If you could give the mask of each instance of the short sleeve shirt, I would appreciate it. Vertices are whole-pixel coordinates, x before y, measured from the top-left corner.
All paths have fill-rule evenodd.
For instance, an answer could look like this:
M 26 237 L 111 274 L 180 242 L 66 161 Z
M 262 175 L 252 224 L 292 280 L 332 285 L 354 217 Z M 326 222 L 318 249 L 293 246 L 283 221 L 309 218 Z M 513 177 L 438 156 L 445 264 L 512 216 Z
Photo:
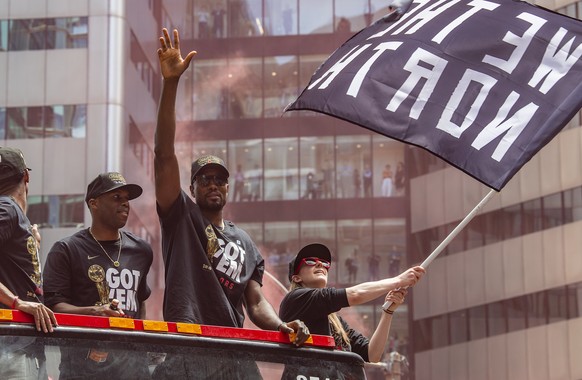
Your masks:
M 120 301 L 119 307 L 130 317 L 135 318 L 139 317 L 141 303 L 150 296 L 151 291 L 147 283 L 147 276 L 153 260 L 153 253 L 149 244 L 134 234 L 124 231 L 120 231 L 121 241 L 100 242 L 110 257 L 106 256 L 101 248 L 85 228 L 71 236 L 56 242 L 48 254 L 44 272 L 44 278 L 46 298 L 45 303 L 49 306 L 62 302 L 77 306 L 89 306 L 103 304 L 114 298 Z M 110 258 L 116 259 L 119 252 L 119 267 L 114 265 Z M 121 243 L 121 252 L 118 248 Z
M 30 221 L 19 206 L 11 197 L 2 195 L 0 199 L 0 282 L 23 300 L 34 302 L 42 302 L 43 298 L 40 261 L 39 253 L 36 241 L 32 234 Z M 0 303 L 1 308 L 8 307 Z
M 257 248 L 247 233 L 228 220 L 222 230 L 218 229 L 203 216 L 198 206 L 189 198 L 185 192 L 181 191 L 180 195 L 167 213 L 163 215 L 158 211 L 162 228 L 162 247 L 165 269 L 165 277 L 164 318 L 169 321 L 174 321 L 223 326 L 242 327 L 244 320 L 243 302 L 246 285 L 252 280 L 262 285 L 262 279 L 264 271 L 264 261 Z

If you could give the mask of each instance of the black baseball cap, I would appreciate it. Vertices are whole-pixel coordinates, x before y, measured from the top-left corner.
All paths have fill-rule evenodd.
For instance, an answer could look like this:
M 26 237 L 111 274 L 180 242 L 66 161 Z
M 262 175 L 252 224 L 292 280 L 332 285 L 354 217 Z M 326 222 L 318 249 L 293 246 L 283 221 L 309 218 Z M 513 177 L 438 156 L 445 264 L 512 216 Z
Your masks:
M 212 165 L 217 167 L 223 171 L 227 179 L 229 176 L 229 172 L 223 160 L 217 156 L 209 155 L 205 155 L 192 162 L 191 171 L 191 184 L 194 180 L 194 179 L 200 170 L 208 165 Z
M 26 169 L 32 170 L 26 166 L 23 154 L 19 149 L 6 147 L 0 147 L 0 180 L 3 181 L 11 179 L 16 178 L 24 173 Z
M 306 246 L 301 249 L 295 257 L 289 264 L 289 273 L 288 275 L 289 281 L 292 281 L 292 276 L 297 274 L 297 270 L 300 263 L 302 259 L 310 257 L 314 257 L 322 259 L 331 263 L 331 253 L 329 249 L 324 245 L 319 243 L 314 243 Z
M 128 184 L 123 176 L 117 172 L 100 173 L 88 186 L 85 200 L 88 205 L 89 199 L 94 199 L 108 192 L 118 189 L 123 189 L 128 191 L 130 200 L 137 198 L 142 194 L 143 190 L 139 185 L 133 184 Z

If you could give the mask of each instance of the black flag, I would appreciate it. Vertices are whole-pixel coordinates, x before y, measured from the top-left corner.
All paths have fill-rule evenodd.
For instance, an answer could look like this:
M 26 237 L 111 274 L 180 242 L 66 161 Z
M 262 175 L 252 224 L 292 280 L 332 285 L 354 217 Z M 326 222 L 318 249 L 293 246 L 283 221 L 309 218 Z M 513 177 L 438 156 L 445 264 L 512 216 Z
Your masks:
M 387 136 L 428 150 L 492 188 L 499 191 L 527 161 L 555 136 L 582 107 L 582 22 L 524 2 L 507 0 L 418 0 L 401 8 L 394 8 L 390 14 L 359 32 L 339 48 L 318 68 L 306 89 L 286 110 L 311 110 L 335 116 Z

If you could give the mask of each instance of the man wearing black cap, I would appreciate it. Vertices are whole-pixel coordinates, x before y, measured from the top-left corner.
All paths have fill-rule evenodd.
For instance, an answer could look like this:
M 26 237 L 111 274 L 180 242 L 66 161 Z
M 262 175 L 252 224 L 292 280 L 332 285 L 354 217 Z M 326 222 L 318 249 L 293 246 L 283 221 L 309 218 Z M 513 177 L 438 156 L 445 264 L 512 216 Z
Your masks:
M 56 312 L 63 313 L 118 317 L 145 318 L 145 301 L 151 293 L 146 280 L 153 258 L 152 250 L 148 243 L 132 233 L 121 230 L 126 224 L 130 210 L 129 201 L 142 195 L 142 188 L 134 184 L 128 184 L 122 175 L 116 172 L 102 173 L 88 185 L 85 201 L 91 213 L 92 221 L 91 227 L 80 231 L 55 243 L 48 254 L 44 276 L 46 287 L 46 304 Z M 83 351 L 78 349 L 70 350 L 61 348 L 61 379 L 71 376 L 109 375 L 113 378 L 148 378 L 146 360 L 136 365 L 127 362 L 128 358 L 119 353 L 105 352 L 92 349 Z
M 52 311 L 42 304 L 43 296 L 40 266 L 39 247 L 40 236 L 36 225 L 32 225 L 26 215 L 28 188 L 30 178 L 28 169 L 21 150 L 0 146 L 0 309 L 17 309 L 34 316 L 37 331 L 52 332 L 57 323 Z M 44 346 L 35 343 L 35 338 L 21 337 L 7 342 L 0 338 L 0 378 L 8 378 L 16 375 L 34 379 L 47 377 L 44 365 Z M 29 373 L 21 373 L 22 368 L 28 368 Z
M 229 173 L 222 159 L 214 156 L 200 157 L 192 163 L 190 193 L 196 203 L 180 188 L 179 168 L 174 146 L 176 128 L 175 117 L 175 103 L 179 79 L 188 66 L 195 52 L 191 52 L 183 60 L 179 48 L 178 32 L 174 29 L 173 42 L 165 28 L 160 39 L 161 47 L 158 51 L 163 82 L 155 139 L 155 177 L 157 208 L 162 228 L 162 245 L 166 276 L 164 307 L 165 320 L 235 327 L 242 327 L 244 319 L 243 303 L 251 320 L 260 328 L 288 333 L 297 332 L 297 344 L 303 343 L 308 337 L 304 324 L 298 321 L 284 323 L 261 293 L 261 287 L 264 268 L 264 261 L 255 245 L 247 233 L 222 217 L 227 198 Z

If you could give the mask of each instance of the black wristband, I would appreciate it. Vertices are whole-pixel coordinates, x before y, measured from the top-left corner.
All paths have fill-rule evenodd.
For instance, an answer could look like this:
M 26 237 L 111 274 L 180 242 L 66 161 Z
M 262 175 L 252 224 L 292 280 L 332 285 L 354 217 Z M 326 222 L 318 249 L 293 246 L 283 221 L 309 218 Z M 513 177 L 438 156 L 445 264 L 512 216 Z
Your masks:
M 391 315 L 395 312 L 393 310 L 382 308 L 383 311 L 387 314 Z

